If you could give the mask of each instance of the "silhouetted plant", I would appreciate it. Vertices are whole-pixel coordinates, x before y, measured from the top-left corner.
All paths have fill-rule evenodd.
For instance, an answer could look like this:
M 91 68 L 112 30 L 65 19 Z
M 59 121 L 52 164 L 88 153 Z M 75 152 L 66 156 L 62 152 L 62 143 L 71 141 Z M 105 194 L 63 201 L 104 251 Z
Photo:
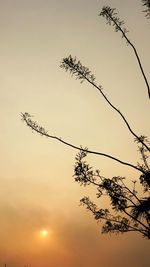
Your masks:
M 65 141 L 61 138 L 51 135 L 42 127 L 37 124 L 29 113 L 22 113 L 22 120 L 34 131 L 46 137 L 55 139 L 66 145 L 78 150 L 79 151 L 76 156 L 76 160 L 74 168 L 74 177 L 75 181 L 82 185 L 86 186 L 93 185 L 97 191 L 96 195 L 98 200 L 97 203 L 92 202 L 89 197 L 83 197 L 80 201 L 80 203 L 93 213 L 95 220 L 100 221 L 104 221 L 102 228 L 102 233 L 123 233 L 131 231 L 140 233 L 146 238 L 150 239 L 150 166 L 148 161 L 150 152 L 150 144 L 147 137 L 143 135 L 139 136 L 133 130 L 128 121 L 123 114 L 106 96 L 101 85 L 97 85 L 95 76 L 93 75 L 91 71 L 75 58 L 74 59 L 70 54 L 69 57 L 63 59 L 61 63 L 60 67 L 66 71 L 69 71 L 72 76 L 74 76 L 82 82 L 86 81 L 96 89 L 97 89 L 107 103 L 122 119 L 138 146 L 138 149 L 141 156 L 141 162 L 136 165 L 128 162 L 125 162 L 111 155 L 100 152 L 89 150 L 86 148 L 79 147 Z M 133 185 L 132 188 L 128 187 L 124 177 L 116 176 L 109 178 L 104 177 L 101 175 L 99 170 L 94 170 L 85 160 L 87 154 L 94 154 L 107 157 L 121 164 L 126 165 L 140 172 L 139 181 L 132 181 Z M 148 96 L 150 99 L 150 88 L 137 51 L 132 42 L 128 39 L 127 34 L 128 31 L 124 27 L 124 22 L 118 18 L 115 9 L 105 5 L 99 15 L 105 18 L 109 25 L 113 25 L 116 31 L 121 33 L 123 38 L 125 39 L 128 45 L 132 48 L 135 55 L 148 92 Z M 110 208 L 108 209 L 99 207 L 99 198 L 103 197 L 109 199 L 110 203 Z M 150 1 L 143 1 L 142 2 L 147 9 L 145 10 L 147 18 L 150 15 Z M 142 189 L 139 189 L 140 184 Z
M 99 205 L 91 201 L 89 197 L 84 197 L 80 200 L 81 204 L 87 206 L 85 207 L 93 213 L 94 217 L 97 221 L 105 221 L 102 228 L 102 233 L 122 233 L 132 231 L 140 232 L 144 237 L 150 238 L 150 195 L 149 197 L 150 189 L 150 170 L 143 163 L 144 169 L 141 165 L 141 172 L 140 181 L 143 186 L 143 193 L 147 193 L 144 199 L 140 197 L 141 194 L 136 191 L 136 185 L 137 181 L 133 181 L 133 188 L 131 189 L 126 185 L 124 177 L 117 176 L 110 178 L 106 178 L 101 175 L 99 170 L 94 171 L 85 160 L 85 156 L 89 153 L 84 151 L 79 151 L 76 157 L 76 161 L 74 171 L 74 175 L 75 181 L 84 186 L 90 185 L 94 185 L 97 190 L 97 198 L 108 197 L 110 201 L 111 210 L 107 209 L 99 208 Z

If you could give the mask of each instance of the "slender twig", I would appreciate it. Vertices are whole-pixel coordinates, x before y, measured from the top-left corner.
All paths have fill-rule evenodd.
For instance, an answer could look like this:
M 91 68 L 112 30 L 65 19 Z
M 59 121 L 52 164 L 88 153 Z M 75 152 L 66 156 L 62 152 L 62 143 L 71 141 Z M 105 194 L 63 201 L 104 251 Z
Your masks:
M 147 160 L 147 154 L 146 156 L 145 151 L 143 145 L 142 147 L 139 147 L 139 150 L 142 156 L 142 159 L 145 165 L 149 172 L 150 170 Z
M 139 229 L 134 227 L 130 225 L 127 225 L 125 222 L 124 225 L 125 225 L 130 228 L 131 228 L 131 230 L 127 229 L 128 230 L 123 230 L 119 229 L 119 232 L 125 232 L 132 231 L 145 232 L 143 229 Z M 117 221 L 118 220 L 103 217 L 99 218 L 101 219 L 108 220 L 112 222 L 121 224 L 121 222 Z
M 128 190 L 130 194 L 132 194 L 135 199 L 141 204 L 142 204 L 142 201 L 138 198 L 136 194 L 129 189 L 124 183 L 122 180 L 122 184 L 124 185 L 125 189 L 127 189 Z M 144 212 L 148 215 L 150 214 L 146 211 Z M 138 206 L 136 204 L 133 205 Z M 130 199 L 130 201 L 131 201 L 131 200 Z
M 133 231 L 137 231 L 145 233 L 145 230 L 143 229 L 139 229 L 133 226 L 129 225 L 125 223 L 123 224 L 130 228 L 133 230 L 130 230 L 126 229 L 128 230 L 123 230 L 119 229 L 119 232 L 122 232 L 120 231 L 124 232 Z M 113 217 L 114 218 L 108 217 L 110 218 L 106 217 L 100 217 L 100 221 L 102 219 L 108 221 L 108 220 L 114 223 L 121 224 L 121 222 L 116 219 Z M 93 210 L 89 207 L 86 208 L 91 211 L 93 214 L 97 212 L 93 212 Z M 126 212 L 125 212 L 128 217 L 130 215 Z M 139 222 L 141 225 L 140 221 Z M 145 227 L 144 224 L 143 226 Z
M 64 144 L 77 150 L 83 151 L 89 153 L 89 154 L 93 154 L 103 156 L 111 159 L 120 163 L 121 164 L 128 166 L 137 170 L 143 173 L 145 173 L 145 171 L 138 167 L 130 163 L 125 162 L 117 158 L 107 154 L 95 151 L 93 151 L 85 149 L 82 148 L 72 144 L 73 143 L 69 143 L 63 140 L 63 139 L 56 136 L 50 135 L 46 132 L 42 132 L 37 128 L 32 125 L 32 123 L 31 119 L 29 123 L 28 119 L 24 116 L 26 115 L 22 114 L 22 119 L 26 122 L 27 126 L 28 126 L 34 131 L 42 135 L 52 139 L 55 139 L 60 142 Z
M 67 65 L 75 71 L 76 71 L 80 76 L 81 74 L 84 79 L 98 90 L 107 102 L 122 118 L 128 128 L 128 129 L 133 136 L 141 143 L 142 143 L 144 147 L 145 146 L 148 151 L 150 152 L 150 149 L 139 136 L 138 137 L 136 133 L 135 135 L 135 133 L 131 128 L 131 127 L 125 117 L 119 109 L 115 107 L 102 91 L 101 87 L 98 86 L 85 75 L 72 64 L 72 62 L 68 62 L 70 61 L 68 59 L 64 59 L 62 63 L 63 65 L 63 63 Z
M 146 76 L 144 70 L 142 66 L 142 64 L 137 51 L 135 47 L 131 41 L 130 41 L 126 35 L 124 30 L 122 30 L 122 29 L 116 21 L 107 10 L 106 8 L 105 11 L 108 17 L 110 18 L 120 31 L 125 39 L 126 39 L 127 43 L 131 46 L 134 52 L 137 59 L 138 63 L 139 66 L 143 77 L 147 88 L 149 98 L 150 100 L 150 87 Z
M 130 194 L 134 196 L 136 200 L 140 203 L 142 203 L 140 199 L 138 198 L 136 194 L 127 187 L 123 181 L 121 181 L 124 186 L 126 190 L 128 190 Z
M 148 227 L 145 225 L 140 221 L 129 213 L 125 210 L 122 211 L 127 215 L 134 221 L 136 221 L 149 231 L 149 227 Z

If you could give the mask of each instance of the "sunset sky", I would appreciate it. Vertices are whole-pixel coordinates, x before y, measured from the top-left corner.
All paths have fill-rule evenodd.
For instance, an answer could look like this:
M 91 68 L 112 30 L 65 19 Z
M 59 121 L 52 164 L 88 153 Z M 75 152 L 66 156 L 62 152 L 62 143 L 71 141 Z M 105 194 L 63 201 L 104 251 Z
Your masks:
M 112 155 L 136 165 L 140 158 L 133 138 L 118 115 L 114 113 L 95 89 L 86 83 L 81 84 L 59 67 L 62 58 L 70 55 L 75 56 L 97 76 L 97 83 L 102 85 L 105 93 L 111 100 L 124 114 L 137 134 L 150 136 L 149 115 L 149 102 L 145 85 L 132 50 L 121 37 L 120 33 L 115 33 L 113 27 L 108 26 L 104 18 L 98 16 L 104 4 L 117 8 L 119 17 L 125 21 L 125 26 L 129 31 L 128 36 L 136 46 L 142 61 L 147 77 L 150 81 L 149 63 L 150 21 L 144 17 L 143 8 L 140 0 L 47 0 L 0 0 L 0 110 L 1 129 L 0 134 L 1 161 L 0 186 L 0 267 L 7 263 L 7 267 L 144 267 L 149 267 L 150 242 L 137 234 L 113 235 L 102 235 L 100 231 L 101 227 L 84 208 L 79 206 L 80 199 L 86 195 L 93 195 L 93 188 L 83 188 L 73 181 L 73 167 L 75 160 L 76 151 L 56 141 L 45 138 L 32 132 L 21 120 L 20 112 L 28 112 L 33 115 L 36 121 L 52 134 L 56 135 L 73 144 Z M 88 156 L 88 160 L 96 169 L 100 169 L 103 176 L 110 177 L 114 175 L 126 176 L 129 182 L 139 177 L 139 173 L 130 168 L 121 165 L 103 157 Z

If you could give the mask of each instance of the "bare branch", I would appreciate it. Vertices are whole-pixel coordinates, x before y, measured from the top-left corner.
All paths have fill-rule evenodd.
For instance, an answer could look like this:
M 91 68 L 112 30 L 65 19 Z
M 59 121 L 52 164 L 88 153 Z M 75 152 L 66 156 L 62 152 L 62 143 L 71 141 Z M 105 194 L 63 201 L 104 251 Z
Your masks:
M 82 65 L 81 62 L 76 60 L 76 56 L 74 59 L 70 54 L 69 57 L 62 60 L 60 67 L 64 69 L 66 70 L 64 71 L 69 71 L 71 75 L 73 75 L 82 82 L 85 80 L 97 89 L 106 101 L 121 117 L 122 118 L 131 134 L 140 142 L 138 143 L 142 143 L 145 148 L 150 152 L 150 147 L 147 146 L 146 143 L 144 143 L 143 139 L 134 132 L 131 128 L 131 127 L 125 117 L 118 108 L 116 108 L 106 96 L 103 92 L 103 89 L 101 85 L 99 86 L 98 87 L 94 81 L 95 81 L 95 77 L 88 68 Z
M 64 144 L 77 150 L 85 151 L 86 152 L 90 154 L 93 154 L 103 156 L 111 159 L 120 163 L 121 164 L 128 166 L 137 170 L 143 173 L 145 173 L 145 172 L 136 166 L 132 164 L 125 162 L 117 158 L 107 154 L 95 151 L 88 150 L 84 149 L 81 147 L 79 147 L 65 141 L 61 138 L 56 136 L 50 135 L 48 133 L 44 128 L 38 125 L 35 121 L 31 120 L 31 118 L 32 116 L 26 112 L 21 114 L 22 120 L 26 122 L 27 126 L 29 127 L 34 131 L 38 133 L 43 136 L 50 138 L 55 139 L 60 142 Z
M 127 34 L 126 36 L 127 31 L 124 27 L 123 29 L 122 26 L 124 23 L 124 21 L 120 21 L 120 19 L 116 16 L 117 14 L 114 8 L 110 8 L 109 6 L 104 6 L 102 10 L 99 15 L 105 17 L 107 21 L 107 23 L 111 25 L 111 22 L 115 28 L 115 31 L 120 31 L 122 33 L 122 37 L 125 38 L 125 39 L 130 46 L 133 50 L 138 62 L 139 67 L 145 82 L 147 89 L 149 98 L 150 100 L 150 87 L 146 76 L 143 68 L 142 65 L 140 58 L 136 49 L 132 42 L 128 39 Z M 150 1 L 142 0 L 146 3 L 143 5 L 147 5 L 148 9 L 148 13 L 149 11 L 150 13 Z

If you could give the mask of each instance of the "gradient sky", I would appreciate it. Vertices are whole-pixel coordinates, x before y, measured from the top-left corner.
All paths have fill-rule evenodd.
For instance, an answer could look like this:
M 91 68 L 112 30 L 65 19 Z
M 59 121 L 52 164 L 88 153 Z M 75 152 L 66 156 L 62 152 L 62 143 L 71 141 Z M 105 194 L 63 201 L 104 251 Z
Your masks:
M 37 135 L 25 126 L 20 117 L 21 112 L 28 112 L 51 133 L 56 135 L 76 145 L 86 147 L 119 157 L 123 160 L 136 164 L 140 159 L 132 137 L 121 120 L 107 105 L 96 90 L 85 83 L 81 84 L 58 67 L 62 58 L 70 54 L 76 57 L 96 75 L 98 84 L 102 85 L 106 94 L 119 109 L 125 114 L 136 133 L 149 136 L 150 131 L 148 114 L 149 102 L 145 85 L 132 50 L 126 44 L 119 34 L 114 32 L 113 28 L 108 26 L 103 18 L 97 17 L 104 3 L 117 8 L 119 15 L 126 23 L 126 28 L 130 30 L 129 37 L 137 47 L 148 78 L 150 81 L 149 64 L 150 22 L 144 18 L 140 0 L 128 0 L 124 1 L 116 0 L 107 1 L 101 0 L 0 0 L 0 96 L 0 119 L 1 123 L 0 140 L 1 153 L 0 158 L 1 165 L 0 184 L 0 267 L 6 263 L 10 267 L 70 267 L 149 267 L 149 241 L 145 240 L 138 235 L 129 234 L 116 236 L 101 235 L 100 226 L 84 208 L 79 206 L 79 201 L 82 196 L 93 194 L 92 190 L 81 187 L 72 180 L 73 168 L 76 151 L 52 140 Z M 116 175 L 126 176 L 129 181 L 135 179 L 140 174 L 131 169 L 100 157 L 90 156 L 89 160 L 94 167 L 99 168 L 104 176 L 109 177 Z M 49 235 L 43 239 L 40 234 L 41 229 L 48 229 Z

